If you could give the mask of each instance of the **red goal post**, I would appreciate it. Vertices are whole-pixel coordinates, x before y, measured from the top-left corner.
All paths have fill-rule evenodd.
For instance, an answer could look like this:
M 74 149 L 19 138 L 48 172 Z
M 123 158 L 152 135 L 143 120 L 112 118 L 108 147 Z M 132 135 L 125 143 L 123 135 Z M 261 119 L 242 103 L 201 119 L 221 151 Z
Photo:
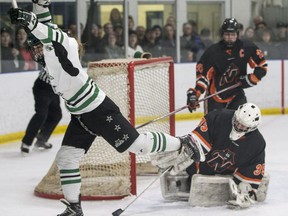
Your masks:
M 175 106 L 174 99 L 174 66 L 173 59 L 169 57 L 162 58 L 142 59 L 111 59 L 94 62 L 90 62 L 87 71 L 89 75 L 96 83 L 119 107 L 123 115 L 130 121 L 133 126 L 138 127 L 147 122 L 158 117 L 173 111 Z M 80 171 L 82 180 L 81 191 L 82 200 L 101 200 L 120 199 L 131 194 L 136 196 L 136 174 L 151 172 L 150 156 L 137 156 L 127 153 L 119 153 L 114 149 L 101 137 L 97 137 L 93 143 L 89 150 L 80 163 Z M 62 197 L 59 174 L 59 170 L 54 162 L 48 172 L 36 187 L 34 193 L 38 196 L 47 198 L 58 199 Z M 159 131 L 175 135 L 175 117 L 173 115 L 153 123 L 144 126 L 138 129 L 139 132 L 152 131 Z

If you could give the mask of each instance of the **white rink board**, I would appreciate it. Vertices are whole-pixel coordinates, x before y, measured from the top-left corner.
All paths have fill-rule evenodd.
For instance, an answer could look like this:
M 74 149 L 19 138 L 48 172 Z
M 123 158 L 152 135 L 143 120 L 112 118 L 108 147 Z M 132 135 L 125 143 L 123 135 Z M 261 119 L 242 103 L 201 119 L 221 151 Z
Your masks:
M 34 113 L 34 101 L 32 91 L 32 87 L 35 80 L 38 75 L 38 72 L 25 72 L 21 73 L 0 74 L 0 99 L 1 103 L 0 110 L 0 118 L 1 122 L 0 127 L 0 135 L 16 132 L 21 132 L 25 131 L 28 122 Z M 258 86 L 246 90 L 248 100 L 257 104 L 261 109 L 274 108 L 281 108 L 281 61 L 268 61 L 268 72 L 266 78 L 265 76 Z M 186 64 L 175 64 L 175 108 L 179 108 L 186 105 L 186 92 L 188 88 L 195 86 L 195 67 L 196 67 L 195 63 Z M 288 61 L 285 61 L 285 94 L 286 96 L 285 101 L 286 107 L 288 104 Z M 67 125 L 70 119 L 70 115 L 66 110 L 62 102 L 62 107 L 63 117 L 59 125 Z M 201 106 L 198 112 L 203 112 L 203 106 Z M 189 113 L 185 110 L 180 113 Z

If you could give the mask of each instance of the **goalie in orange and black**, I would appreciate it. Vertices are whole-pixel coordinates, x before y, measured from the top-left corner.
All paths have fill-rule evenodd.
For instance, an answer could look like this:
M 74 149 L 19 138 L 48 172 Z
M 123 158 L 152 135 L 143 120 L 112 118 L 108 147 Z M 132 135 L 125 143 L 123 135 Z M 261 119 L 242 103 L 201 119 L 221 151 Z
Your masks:
M 235 83 L 240 82 L 241 86 L 234 89 L 215 96 L 205 101 L 205 107 L 204 105 L 205 114 L 215 109 L 226 108 L 233 109 L 237 109 L 239 105 L 244 104 L 247 100 L 243 89 L 255 86 L 266 74 L 267 70 L 267 65 L 263 54 L 259 48 L 252 42 L 239 39 L 238 22 L 233 18 L 224 19 L 221 29 L 222 40 L 208 48 L 197 63 L 196 70 L 196 87 L 188 89 L 187 94 L 187 106 L 188 104 L 190 113 L 198 107 L 198 99 L 205 91 L 207 96 L 235 84 Z M 253 73 L 247 74 L 247 64 L 254 69 Z
M 174 168 L 170 172 L 171 175 L 176 175 L 186 170 L 191 179 L 194 174 L 200 174 L 209 176 L 216 175 L 231 175 L 231 180 L 229 180 L 229 189 L 233 195 L 227 204 L 231 208 L 246 208 L 257 201 L 258 189 L 264 175 L 265 169 L 265 152 L 266 142 L 258 128 L 261 122 L 261 112 L 257 105 L 249 102 L 239 106 L 237 110 L 225 109 L 220 109 L 212 111 L 205 115 L 198 125 L 188 136 L 192 137 L 193 141 L 201 146 L 200 151 L 202 150 L 204 157 L 198 162 L 189 163 L 186 157 L 182 160 L 178 155 L 174 156 L 170 153 L 163 153 L 152 158 L 152 163 L 162 169 L 172 166 Z

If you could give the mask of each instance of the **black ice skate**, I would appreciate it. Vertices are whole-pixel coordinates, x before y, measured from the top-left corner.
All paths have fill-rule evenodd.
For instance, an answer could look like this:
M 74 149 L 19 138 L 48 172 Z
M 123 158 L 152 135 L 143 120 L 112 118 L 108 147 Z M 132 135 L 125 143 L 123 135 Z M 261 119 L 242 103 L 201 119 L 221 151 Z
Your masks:
M 21 147 L 20 146 L 21 153 L 23 156 L 27 156 L 29 154 L 30 150 L 30 147 L 32 147 L 22 142 Z
M 196 162 L 204 161 L 205 160 L 205 156 L 201 146 L 199 142 L 197 140 L 196 141 L 192 135 L 189 134 L 181 137 L 178 137 L 180 140 L 182 146 L 182 150 L 184 147 L 184 151 L 185 151 L 187 155 L 190 155 L 190 158 Z
M 77 203 L 70 203 L 65 199 L 60 199 L 61 202 L 67 206 L 66 210 L 62 213 L 57 215 L 58 216 L 84 216 L 82 210 L 80 201 Z
M 37 140 L 35 144 L 35 148 L 38 150 L 40 150 L 51 149 L 53 145 L 49 143 Z

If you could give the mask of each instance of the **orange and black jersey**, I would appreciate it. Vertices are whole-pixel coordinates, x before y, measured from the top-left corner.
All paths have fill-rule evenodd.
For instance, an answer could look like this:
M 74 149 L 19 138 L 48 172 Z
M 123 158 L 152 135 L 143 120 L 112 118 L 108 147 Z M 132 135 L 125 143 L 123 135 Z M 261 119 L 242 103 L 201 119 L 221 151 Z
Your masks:
M 194 164 L 186 170 L 191 175 L 196 173 L 209 175 L 220 174 L 233 174 L 234 181 L 238 183 L 242 181 L 249 183 L 255 189 L 257 189 L 264 175 L 265 153 L 265 148 L 266 144 L 264 139 L 258 129 L 249 133 L 235 141 L 232 141 L 228 138 L 232 128 L 232 118 L 234 114 L 234 110 L 222 109 L 210 112 L 204 116 L 202 120 L 192 133 L 198 137 L 201 142 L 202 147 L 206 155 L 206 160 L 198 164 Z
M 247 75 L 247 63 L 255 70 L 247 76 L 247 81 L 250 86 L 256 85 L 258 81 L 259 81 L 266 75 L 267 67 L 266 61 L 262 52 L 256 45 L 248 41 L 243 41 L 238 39 L 235 43 L 233 49 L 227 49 L 223 41 L 223 40 L 209 47 L 205 52 L 197 63 L 196 72 L 197 79 L 195 88 L 198 96 L 206 91 L 208 95 L 220 90 L 228 87 L 238 82 L 240 77 Z M 214 100 L 220 103 L 226 103 L 232 100 L 233 96 L 237 94 L 237 90 L 240 91 L 240 89 L 236 89 L 236 91 L 228 91 L 223 93 L 218 96 L 213 97 Z

